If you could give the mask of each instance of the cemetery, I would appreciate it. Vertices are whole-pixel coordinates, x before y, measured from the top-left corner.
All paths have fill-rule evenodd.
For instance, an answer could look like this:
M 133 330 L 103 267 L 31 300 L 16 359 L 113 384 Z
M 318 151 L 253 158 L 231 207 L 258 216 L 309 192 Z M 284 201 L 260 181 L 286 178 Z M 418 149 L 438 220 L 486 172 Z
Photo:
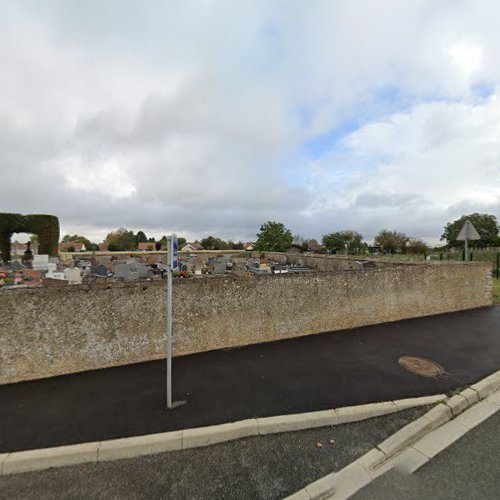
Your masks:
M 126 282 L 160 280 L 166 276 L 167 252 L 143 252 L 145 256 L 118 256 L 103 252 L 94 253 L 89 256 L 71 253 L 66 253 L 56 257 L 36 253 L 30 263 L 22 263 L 21 256 L 12 257 L 12 262 L 0 264 L 0 291 L 16 288 L 29 288 L 45 286 L 60 286 L 85 284 L 105 281 L 110 283 L 122 281 Z M 183 253 L 180 257 L 180 269 L 175 275 L 179 279 L 209 277 L 237 273 L 251 273 L 261 275 L 300 272 L 310 272 L 314 270 L 300 262 L 293 263 L 262 256 L 251 257 L 243 253 L 227 254 L 217 253 Z
M 173 283 L 174 357 L 194 353 L 356 328 L 361 326 L 490 306 L 492 302 L 491 265 L 487 262 L 378 262 L 375 266 L 352 258 L 277 254 L 268 253 L 263 256 L 213 261 L 213 274 L 194 275 L 191 279 L 175 278 Z M 44 258 L 42 262 L 34 261 L 34 269 L 24 273 L 51 272 L 50 283 L 64 282 L 66 286 L 12 286 L 0 292 L 0 384 L 1 384 L 165 358 L 166 307 L 167 293 L 165 281 L 154 274 L 154 265 L 135 261 L 115 261 L 91 263 L 84 270 L 73 264 L 61 270 L 60 264 Z M 293 272 L 267 273 L 268 262 L 283 262 L 277 269 Z M 257 260 L 265 274 L 252 271 L 236 272 L 243 268 L 253 269 Z M 201 263 L 198 256 L 192 260 L 194 267 Z M 79 285 L 69 286 L 70 281 Z
M 187 251 L 179 253 L 173 280 L 174 356 L 356 328 L 362 326 L 492 305 L 491 265 L 486 262 L 402 261 L 307 253 Z M 58 253 L 58 220 L 53 216 L 24 216 L 17 214 L 3 214 L 0 223 L 2 262 L 0 266 L 0 384 L 22 381 L 164 358 L 167 312 L 168 255 L 162 251 L 128 253 L 102 252 Z M 38 232 L 41 246 L 35 254 L 28 245 L 22 256 L 11 256 L 11 235 L 20 231 Z

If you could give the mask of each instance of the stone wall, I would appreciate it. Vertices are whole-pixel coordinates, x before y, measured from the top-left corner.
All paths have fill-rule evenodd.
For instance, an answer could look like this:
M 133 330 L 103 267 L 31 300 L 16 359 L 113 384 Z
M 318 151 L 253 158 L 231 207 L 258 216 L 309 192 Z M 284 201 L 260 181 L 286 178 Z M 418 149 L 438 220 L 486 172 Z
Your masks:
M 178 355 L 283 339 L 351 328 L 372 324 L 491 305 L 492 301 L 491 266 L 487 263 L 440 263 L 436 264 L 404 265 L 362 270 L 348 270 L 267 276 L 244 275 L 183 280 L 174 284 L 174 355 Z M 128 284 L 100 284 L 53 288 L 6 290 L 0 292 L 0 384 L 162 358 L 165 352 L 166 308 L 165 282 L 141 282 Z

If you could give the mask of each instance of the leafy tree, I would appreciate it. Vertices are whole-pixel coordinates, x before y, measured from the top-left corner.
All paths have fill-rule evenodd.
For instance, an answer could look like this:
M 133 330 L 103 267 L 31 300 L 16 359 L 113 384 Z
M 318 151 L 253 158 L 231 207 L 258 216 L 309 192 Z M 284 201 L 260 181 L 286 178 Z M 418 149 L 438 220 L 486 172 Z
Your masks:
M 113 251 L 128 251 L 135 250 L 136 246 L 136 238 L 133 232 L 126 229 L 122 227 L 117 230 L 110 233 L 106 236 L 105 241 L 107 245 L 108 250 Z
M 139 243 L 144 243 L 148 241 L 148 240 L 145 233 L 143 231 L 139 231 L 136 235 L 136 242 Z
M 178 237 L 177 239 L 179 248 L 185 245 L 187 242 L 186 238 L 182 237 Z
M 76 234 L 74 235 L 66 235 L 60 240 L 64 243 L 83 243 L 86 249 L 86 250 L 90 250 L 92 246 L 92 243 L 86 237 Z M 73 246 L 73 250 L 74 252 L 74 248 Z M 70 251 L 72 250 L 67 250 Z
M 236 250 L 243 250 L 244 246 L 244 242 L 243 241 L 239 241 L 235 243 L 234 242 L 233 249 Z
M 352 230 L 345 230 L 343 231 L 339 231 L 325 235 L 323 235 L 322 242 L 325 247 L 330 251 L 341 251 L 346 250 L 350 254 L 358 254 L 364 252 L 365 245 L 363 242 L 363 237 L 359 232 Z
M 228 243 L 221 239 L 213 236 L 209 236 L 206 238 L 202 239 L 200 243 L 202 247 L 206 250 L 226 250 L 230 248 L 228 244 Z
M 395 231 L 390 231 L 386 229 L 382 229 L 376 236 L 374 241 L 376 246 L 379 246 L 386 250 L 393 252 L 399 251 L 405 254 L 407 244 L 410 239 L 407 235 L 401 232 Z
M 429 247 L 428 246 L 423 240 L 416 238 L 411 238 L 408 243 L 407 242 L 406 249 L 407 253 L 414 254 L 423 254 L 429 251 Z
M 490 214 L 484 214 L 474 213 L 469 215 L 464 215 L 453 222 L 447 224 L 441 237 L 441 240 L 446 240 L 449 247 L 464 247 L 464 241 L 458 241 L 457 237 L 466 220 L 470 220 L 482 238 L 480 240 L 469 242 L 473 245 L 480 248 L 490 246 L 498 245 L 500 242 L 498 234 L 500 229 L 495 216 Z
M 285 252 L 289 248 L 293 241 L 293 237 L 291 231 L 285 227 L 283 223 L 269 221 L 261 225 L 260 231 L 257 235 L 257 241 L 255 247 L 256 250 L 261 251 L 268 251 Z

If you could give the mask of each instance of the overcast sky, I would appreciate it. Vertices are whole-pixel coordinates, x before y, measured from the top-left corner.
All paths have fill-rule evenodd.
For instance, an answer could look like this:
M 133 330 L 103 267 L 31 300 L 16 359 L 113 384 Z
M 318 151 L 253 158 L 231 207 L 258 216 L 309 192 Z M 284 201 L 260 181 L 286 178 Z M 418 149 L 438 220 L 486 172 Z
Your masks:
M 301 0 L 156 1 L 98 0 L 0 0 L 0 211 L 56 214 L 60 220 L 63 233 L 79 233 L 100 241 L 109 230 L 122 226 L 157 236 L 174 231 L 191 239 L 211 234 L 236 240 L 253 241 L 260 224 L 268 220 L 282 221 L 295 234 L 319 239 L 324 233 L 349 228 L 359 230 L 369 241 L 381 228 L 396 229 L 436 243 L 446 222 L 473 211 L 500 214 L 500 6 L 499 0 Z

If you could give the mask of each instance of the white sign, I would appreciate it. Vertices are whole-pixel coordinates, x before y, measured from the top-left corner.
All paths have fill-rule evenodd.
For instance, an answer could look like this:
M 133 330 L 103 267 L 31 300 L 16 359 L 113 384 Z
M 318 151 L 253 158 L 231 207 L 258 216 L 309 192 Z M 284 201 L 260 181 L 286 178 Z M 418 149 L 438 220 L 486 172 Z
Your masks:
M 467 220 L 460 231 L 457 237 L 457 240 L 465 241 L 466 240 L 478 240 L 481 238 L 479 234 L 473 224 L 468 220 Z

